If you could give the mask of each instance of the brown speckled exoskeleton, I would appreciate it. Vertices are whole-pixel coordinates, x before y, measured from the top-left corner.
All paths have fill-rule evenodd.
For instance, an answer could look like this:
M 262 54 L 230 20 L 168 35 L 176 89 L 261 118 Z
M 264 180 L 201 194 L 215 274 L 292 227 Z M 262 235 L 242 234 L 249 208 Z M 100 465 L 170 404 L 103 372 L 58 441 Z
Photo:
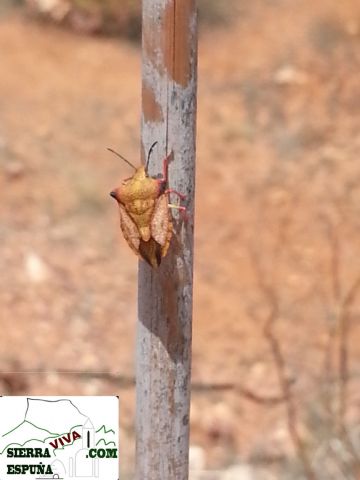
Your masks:
M 161 178 L 150 177 L 147 172 L 148 163 L 153 149 L 157 142 L 155 142 L 149 150 L 146 164 L 137 168 L 114 150 L 109 149 L 136 170 L 133 176 L 124 180 L 120 186 L 109 193 L 118 203 L 120 214 L 120 224 L 123 235 L 132 250 L 154 268 L 159 266 L 163 257 L 167 254 L 173 232 L 172 218 L 168 208 L 176 208 L 185 213 L 185 207 L 169 203 L 169 194 L 174 193 L 184 200 L 185 196 L 175 190 L 167 188 L 168 174 L 168 164 L 171 154 L 166 157 L 163 162 L 163 174 Z

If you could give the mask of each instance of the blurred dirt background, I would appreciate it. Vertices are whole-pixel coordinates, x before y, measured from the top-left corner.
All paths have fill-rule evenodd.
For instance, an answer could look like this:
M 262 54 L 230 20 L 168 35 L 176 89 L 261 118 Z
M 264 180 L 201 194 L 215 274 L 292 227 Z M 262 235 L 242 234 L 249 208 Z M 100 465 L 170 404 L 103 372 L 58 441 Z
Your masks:
M 360 3 L 356 0 L 292 0 L 220 2 L 202 0 L 199 57 L 195 296 L 194 301 L 191 461 L 193 479 L 360 479 L 360 291 L 359 235 L 360 231 Z M 139 11 L 133 1 L 119 10 L 117 1 L 108 2 L 114 10 L 98 11 L 94 2 L 28 1 L 27 7 L 20 1 L 3 0 L 0 5 L 0 273 L 0 385 L 2 394 L 57 395 L 119 394 L 121 398 L 121 450 L 123 478 L 131 477 L 134 448 L 134 337 L 135 333 L 137 261 L 120 235 L 117 209 L 107 193 L 130 173 L 127 166 L 105 150 L 111 146 L 136 163 L 139 142 L 140 82 Z

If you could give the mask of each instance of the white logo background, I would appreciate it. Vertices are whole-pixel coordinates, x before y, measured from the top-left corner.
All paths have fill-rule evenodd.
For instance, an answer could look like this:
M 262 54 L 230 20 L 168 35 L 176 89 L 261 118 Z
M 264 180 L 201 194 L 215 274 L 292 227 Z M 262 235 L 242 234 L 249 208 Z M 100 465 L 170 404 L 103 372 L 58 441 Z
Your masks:
M 118 480 L 119 474 L 118 442 L 119 436 L 118 426 L 119 422 L 119 400 L 115 396 L 90 397 L 23 397 L 0 397 L 0 479 L 14 478 L 33 479 L 73 479 L 80 478 L 84 480 Z M 41 461 L 42 465 L 51 466 L 52 474 L 27 473 L 23 474 L 19 473 L 8 474 L 8 465 L 39 465 Z M 51 458 L 41 457 L 34 458 L 28 457 L 8 457 L 11 448 L 14 453 L 15 448 L 41 448 L 43 453 L 47 447 Z

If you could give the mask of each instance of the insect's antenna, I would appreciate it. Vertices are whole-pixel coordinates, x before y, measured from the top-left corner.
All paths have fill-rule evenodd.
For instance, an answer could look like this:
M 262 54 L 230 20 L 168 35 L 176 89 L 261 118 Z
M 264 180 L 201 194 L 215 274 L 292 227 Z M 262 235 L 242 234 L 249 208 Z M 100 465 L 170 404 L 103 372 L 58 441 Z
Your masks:
M 112 149 L 110 148 L 108 148 L 106 149 L 113 153 L 119 157 L 135 170 L 137 170 L 137 168 L 130 162 L 120 154 Z
M 149 150 L 147 159 L 145 167 L 145 171 L 147 172 L 149 162 L 152 152 L 154 148 L 157 144 L 159 142 L 155 141 L 152 145 Z

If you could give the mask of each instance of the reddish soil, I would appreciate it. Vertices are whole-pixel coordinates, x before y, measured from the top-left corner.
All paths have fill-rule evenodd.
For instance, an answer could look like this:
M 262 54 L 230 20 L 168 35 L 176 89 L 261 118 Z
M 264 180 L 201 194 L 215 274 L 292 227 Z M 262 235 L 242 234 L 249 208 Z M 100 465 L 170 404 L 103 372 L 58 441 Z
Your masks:
M 327 441 L 324 428 L 328 402 L 332 419 L 335 414 L 332 399 L 347 386 L 346 420 L 351 425 L 360 418 L 355 407 L 359 402 L 358 375 L 360 364 L 357 280 L 360 273 L 359 241 L 360 217 L 360 143 L 359 128 L 360 4 L 355 0 L 314 2 L 309 0 L 268 2 L 257 0 L 242 10 L 237 20 L 225 27 L 202 29 L 199 53 L 198 137 L 196 220 L 196 251 L 193 344 L 193 381 L 211 384 L 230 383 L 234 389 L 202 392 L 194 390 L 192 412 L 192 443 L 206 447 L 206 467 L 219 467 L 256 457 L 276 459 L 294 455 L 285 404 L 257 401 L 283 395 L 276 359 L 284 360 L 283 383 L 289 378 L 302 434 L 307 444 L 315 448 Z M 128 167 L 104 150 L 111 145 L 133 161 L 138 157 L 140 102 L 140 49 L 123 40 L 82 36 L 26 20 L 20 12 L 7 13 L 0 17 L 1 74 L 0 79 L 0 168 L 1 213 L 0 300 L 1 315 L 0 370 L 34 372 L 3 375 L 3 392 L 21 394 L 119 394 L 122 399 L 122 425 L 124 470 L 132 468 L 134 391 L 104 377 L 64 374 L 63 370 L 103 372 L 133 377 L 137 262 L 119 232 L 117 209 L 107 193 L 129 174 Z M 336 382 L 341 350 L 348 353 L 350 382 Z M 273 321 L 270 335 L 266 336 L 263 328 L 269 320 Z

